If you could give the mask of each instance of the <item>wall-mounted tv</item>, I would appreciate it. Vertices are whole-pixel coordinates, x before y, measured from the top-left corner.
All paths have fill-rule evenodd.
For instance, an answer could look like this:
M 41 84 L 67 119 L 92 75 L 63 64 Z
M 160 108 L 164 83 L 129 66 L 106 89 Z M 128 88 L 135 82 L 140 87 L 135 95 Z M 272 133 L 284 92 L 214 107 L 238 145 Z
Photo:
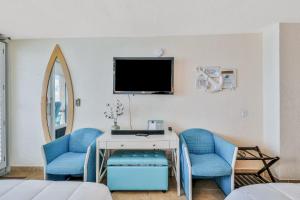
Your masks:
M 114 73 L 113 80 L 114 78 L 113 91 L 114 94 L 174 94 L 173 85 L 174 79 L 173 75 L 174 71 L 174 57 L 116 57 L 113 59 L 114 63 Z

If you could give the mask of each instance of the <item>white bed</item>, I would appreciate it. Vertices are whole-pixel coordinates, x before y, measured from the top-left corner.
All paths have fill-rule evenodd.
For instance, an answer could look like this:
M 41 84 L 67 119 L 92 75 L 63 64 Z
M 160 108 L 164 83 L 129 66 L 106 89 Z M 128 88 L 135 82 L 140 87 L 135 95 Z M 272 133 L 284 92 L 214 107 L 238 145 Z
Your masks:
M 0 180 L 0 200 L 56 200 L 112 200 L 111 193 L 105 185 L 101 184 L 92 183 L 86 182 L 58 181 L 29 180 Z
M 225 200 L 300 200 L 300 184 L 286 183 L 272 183 L 268 184 L 261 184 L 245 186 L 233 191 L 233 192 L 229 194 Z

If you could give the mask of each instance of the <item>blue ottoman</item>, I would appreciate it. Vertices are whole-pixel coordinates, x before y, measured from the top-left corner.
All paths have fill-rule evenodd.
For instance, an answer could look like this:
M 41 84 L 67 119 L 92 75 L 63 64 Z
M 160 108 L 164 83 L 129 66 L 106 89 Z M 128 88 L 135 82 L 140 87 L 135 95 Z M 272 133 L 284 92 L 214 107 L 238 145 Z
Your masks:
M 118 190 L 157 190 L 168 191 L 168 161 L 163 151 L 147 151 L 125 150 L 120 150 L 115 152 L 114 152 L 112 156 L 108 159 L 107 164 L 107 185 L 111 191 Z

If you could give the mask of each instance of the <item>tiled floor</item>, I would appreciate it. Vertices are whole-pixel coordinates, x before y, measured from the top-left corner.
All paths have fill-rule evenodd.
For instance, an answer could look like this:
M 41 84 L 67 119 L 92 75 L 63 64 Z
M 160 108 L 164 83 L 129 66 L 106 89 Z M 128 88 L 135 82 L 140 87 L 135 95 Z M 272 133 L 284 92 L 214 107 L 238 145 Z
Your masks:
M 185 200 L 185 196 L 183 195 L 180 197 L 177 196 L 176 188 L 176 184 L 175 179 L 171 178 L 169 183 L 170 183 L 169 191 L 165 193 L 159 191 L 157 192 L 113 192 L 112 195 L 114 200 Z M 193 189 L 193 200 L 223 200 L 225 195 L 219 190 L 214 182 L 207 180 L 201 180 L 196 182 Z M 42 170 L 34 170 L 25 168 L 21 169 L 20 168 L 16 169 L 12 169 L 11 173 L 3 178 L 14 178 L 35 179 L 43 179 L 43 174 Z

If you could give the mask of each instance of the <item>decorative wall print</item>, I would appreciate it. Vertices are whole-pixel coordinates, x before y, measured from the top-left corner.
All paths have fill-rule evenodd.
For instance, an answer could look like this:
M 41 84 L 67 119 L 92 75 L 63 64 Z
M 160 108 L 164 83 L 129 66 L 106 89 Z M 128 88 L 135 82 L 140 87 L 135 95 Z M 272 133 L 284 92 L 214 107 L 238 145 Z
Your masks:
M 236 88 L 236 70 L 234 69 L 223 69 L 221 73 L 222 73 L 223 81 L 223 89 L 230 89 L 232 90 Z
M 198 75 L 197 80 L 197 87 L 198 89 L 202 89 L 209 92 L 218 92 L 222 90 L 223 88 L 223 78 L 221 74 L 221 68 L 218 66 L 212 66 L 208 67 L 197 67 L 197 71 Z

